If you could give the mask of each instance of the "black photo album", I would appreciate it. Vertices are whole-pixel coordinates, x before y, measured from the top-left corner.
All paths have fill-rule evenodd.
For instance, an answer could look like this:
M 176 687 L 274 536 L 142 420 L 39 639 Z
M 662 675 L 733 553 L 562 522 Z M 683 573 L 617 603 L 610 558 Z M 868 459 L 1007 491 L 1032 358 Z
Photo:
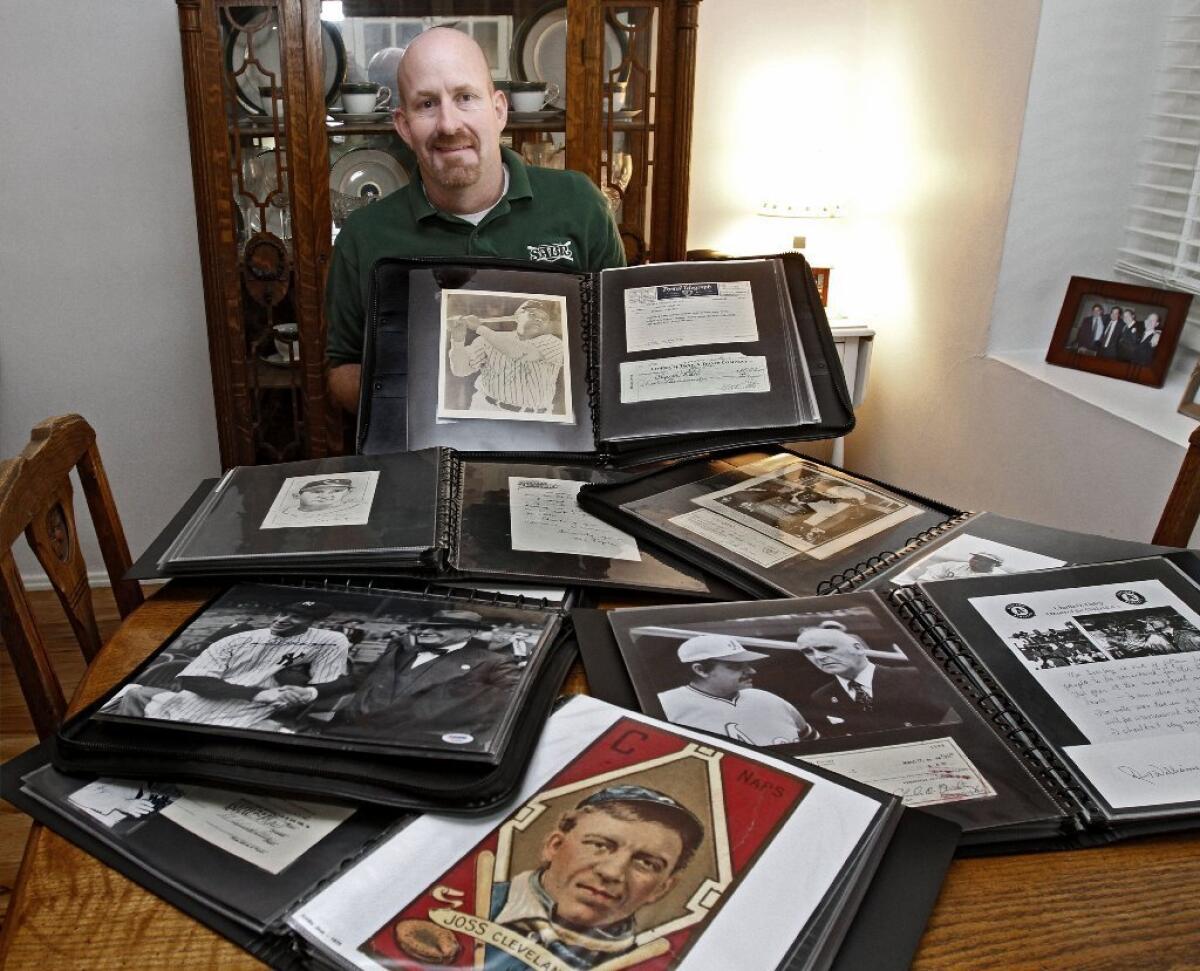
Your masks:
M 684 605 L 573 613 L 592 692 L 614 703 L 814 764 L 896 793 L 907 803 L 952 820 L 964 829 L 963 843 L 980 851 L 1085 845 L 1135 834 L 1196 826 L 1200 816 L 1200 557 L 1186 550 L 1160 556 L 1007 575 L 925 580 L 892 589 L 773 601 Z
M 805 456 L 799 443 L 782 445 L 775 453 L 752 451 L 707 457 L 648 471 L 626 481 L 585 485 L 578 496 L 582 508 L 756 597 L 803 596 L 860 588 L 881 588 L 955 576 L 996 575 L 1164 553 L 1165 548 L 1049 528 L 987 513 L 964 513 L 945 504 L 865 476 L 853 474 Z
M 437 448 L 389 455 L 336 457 L 266 466 L 239 466 L 194 496 L 130 572 L 136 578 L 190 575 L 285 576 L 289 574 L 411 576 L 452 582 L 483 577 L 505 582 L 544 582 L 641 590 L 697 599 L 736 599 L 736 588 L 599 520 L 579 508 L 575 498 L 582 484 L 621 481 L 625 474 L 578 464 L 541 464 L 510 460 L 462 459 L 452 449 Z
M 501 801 L 518 781 L 545 717 L 576 654 L 565 614 L 496 595 L 489 599 L 396 591 L 243 583 L 226 590 L 182 626 L 122 682 L 60 728 L 53 741 L 53 760 L 59 770 L 145 777 L 167 782 L 185 781 L 308 798 L 337 799 L 396 807 L 478 813 Z
M 417 967 L 592 968 L 700 969 L 728 965 L 731 946 L 747 966 L 768 968 L 900 971 L 910 961 L 952 855 L 957 828 L 902 806 L 898 798 L 826 772 L 709 738 L 578 696 L 551 715 L 523 778 L 507 803 L 476 819 L 409 815 L 176 783 L 65 774 L 47 764 L 44 744 L 4 766 L 2 795 L 53 829 L 277 968 L 352 967 L 382 971 Z M 595 850 L 614 844 L 636 851 L 604 861 Z M 743 933 L 724 931 L 732 921 Z
M 359 453 L 375 454 L 443 445 L 466 452 L 557 453 L 621 466 L 782 439 L 817 439 L 841 436 L 853 427 L 853 411 L 833 339 L 807 264 L 797 253 L 763 259 L 658 264 L 575 274 L 493 261 L 380 260 L 373 268 L 365 344 L 357 442 Z

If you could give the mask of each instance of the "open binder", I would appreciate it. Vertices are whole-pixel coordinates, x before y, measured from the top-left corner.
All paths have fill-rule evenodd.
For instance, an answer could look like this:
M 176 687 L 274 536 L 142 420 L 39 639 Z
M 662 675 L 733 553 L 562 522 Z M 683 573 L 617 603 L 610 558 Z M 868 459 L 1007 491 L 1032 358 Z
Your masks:
M 360 453 L 373 454 L 443 445 L 469 452 L 558 453 L 626 466 L 726 447 L 787 439 L 816 439 L 843 436 L 854 426 L 853 410 L 833 340 L 807 264 L 797 253 L 764 259 L 651 265 L 575 274 L 494 261 L 380 260 L 372 270 L 357 441 Z
M 1159 556 L 1010 575 L 946 580 L 835 596 L 734 604 L 684 605 L 574 614 L 589 683 L 598 697 L 661 717 L 674 709 L 685 722 L 815 764 L 903 795 L 907 803 L 954 821 L 963 827 L 963 845 L 984 852 L 1094 845 L 1129 836 L 1196 826 L 1200 811 L 1200 773 L 1195 768 L 1200 688 L 1200 558 L 1188 550 Z M 756 737 L 748 719 L 757 703 L 750 695 L 735 694 L 718 722 L 708 717 L 712 699 L 679 705 L 680 695 L 705 688 L 685 646 L 704 634 L 731 639 L 754 655 L 751 688 L 801 712 L 812 731 L 796 730 L 791 737 Z M 844 650 L 872 661 L 874 692 L 864 701 L 848 683 L 863 676 L 827 658 Z
M 779 452 L 738 452 L 704 458 L 646 472 L 630 480 L 583 486 L 578 503 L 594 515 L 757 597 L 798 596 L 889 587 L 952 572 L 947 563 L 968 563 L 974 555 L 981 568 L 1003 573 L 1156 554 L 1166 548 L 1045 527 L 988 513 L 968 513 L 867 476 L 853 474 L 804 456 L 802 444 L 780 446 Z M 970 575 L 969 563 L 957 575 Z
M 197 783 L 300 798 L 466 814 L 484 812 L 503 801 L 520 781 L 546 717 L 576 655 L 569 619 L 562 611 L 511 597 L 323 585 L 244 584 L 226 590 L 186 623 L 119 684 L 60 728 L 51 742 L 55 768 L 66 771 Z
M 193 497 L 132 570 L 133 577 L 201 575 L 285 576 L 289 574 L 416 576 L 456 582 L 472 578 L 640 589 L 682 597 L 734 599 L 736 589 L 671 555 L 637 544 L 632 538 L 578 510 L 574 496 L 581 483 L 616 482 L 623 474 L 578 464 L 542 464 L 501 459 L 465 459 L 445 447 L 391 455 L 338 457 L 265 466 L 239 466 Z
M 784 969 L 856 969 L 867 963 L 884 971 L 907 967 L 940 887 L 957 835 L 954 827 L 919 812 L 901 811 L 895 798 L 805 767 L 790 767 L 735 747 L 715 745 L 589 699 L 576 698 L 552 716 L 527 778 L 503 809 L 473 824 L 431 816 L 404 816 L 376 808 L 351 809 L 226 790 L 71 776 L 48 765 L 46 742 L 2 767 L 0 792 L 20 809 L 271 965 L 289 970 L 347 966 L 342 950 L 354 952 L 353 966 L 387 968 L 427 963 L 387 955 L 417 941 L 439 934 L 431 922 L 458 915 L 457 927 L 492 928 L 486 901 L 471 901 L 482 876 L 448 874 L 438 883 L 458 892 L 438 894 L 410 920 L 387 919 L 387 934 L 348 933 L 345 917 L 323 920 L 332 910 L 368 926 L 379 915 L 411 909 L 431 857 L 475 859 L 475 833 L 507 832 L 517 855 L 530 814 L 521 805 L 575 804 L 622 772 L 647 789 L 669 790 L 710 829 L 749 818 L 765 823 L 739 836 L 756 841 L 758 852 L 734 857 L 735 870 L 709 886 L 704 905 L 660 934 L 669 944 L 674 967 L 704 967 L 703 946 L 728 946 L 726 932 L 707 929 L 706 912 L 753 905 L 769 885 L 782 912 L 765 939 L 776 955 L 768 966 Z M 797 804 L 780 824 L 771 801 L 755 799 L 733 768 L 745 775 L 779 779 Z M 785 897 L 763 871 L 810 860 L 804 881 Z M 732 820 L 707 812 L 694 784 L 707 775 L 719 793 L 723 784 Z M 458 961 L 445 954 L 438 966 L 475 968 L 473 938 L 456 932 Z M 713 852 L 708 831 L 699 857 L 684 878 L 695 882 Z M 645 962 L 627 956 L 627 967 L 660 967 L 659 946 L 644 948 Z M 149 795 L 155 804 L 135 817 L 121 810 Z M 487 850 L 478 854 L 480 873 L 494 872 Z M 625 734 L 619 753 L 597 744 Z M 575 778 L 589 767 L 597 782 Z M 530 967 L 543 967 L 529 947 Z M 822 842 L 817 831 L 834 834 Z

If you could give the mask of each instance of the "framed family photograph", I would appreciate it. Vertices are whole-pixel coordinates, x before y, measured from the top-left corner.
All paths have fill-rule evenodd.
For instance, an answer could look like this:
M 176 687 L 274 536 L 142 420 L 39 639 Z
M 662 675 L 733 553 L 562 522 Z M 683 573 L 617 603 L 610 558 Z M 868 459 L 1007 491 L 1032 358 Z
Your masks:
M 1157 288 L 1072 276 L 1046 359 L 1049 363 L 1161 388 L 1177 346 L 1192 299 L 1190 294 Z
M 569 382 L 570 367 L 566 334 L 566 299 L 559 295 L 447 289 L 441 296 L 441 357 L 439 369 L 437 419 L 479 419 L 574 423 Z

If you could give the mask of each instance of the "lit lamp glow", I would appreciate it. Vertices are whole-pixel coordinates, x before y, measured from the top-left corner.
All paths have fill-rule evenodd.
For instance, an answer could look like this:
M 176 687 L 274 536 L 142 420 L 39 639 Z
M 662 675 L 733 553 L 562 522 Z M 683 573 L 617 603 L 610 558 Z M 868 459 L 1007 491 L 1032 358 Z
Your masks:
M 758 216 L 791 220 L 805 220 L 804 225 L 797 222 L 787 224 L 791 234 L 790 248 L 801 252 L 813 268 L 823 304 L 828 304 L 829 277 L 836 258 L 836 231 L 832 222 L 841 218 L 843 209 L 837 204 L 815 204 L 803 202 L 780 200 L 765 200 L 756 211 Z

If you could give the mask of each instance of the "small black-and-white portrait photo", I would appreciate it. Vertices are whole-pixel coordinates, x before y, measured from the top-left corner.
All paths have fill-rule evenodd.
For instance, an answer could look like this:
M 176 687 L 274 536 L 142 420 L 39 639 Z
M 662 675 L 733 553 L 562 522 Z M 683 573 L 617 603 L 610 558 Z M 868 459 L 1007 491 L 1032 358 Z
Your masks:
M 338 473 L 334 475 L 311 475 L 286 478 L 261 525 L 260 529 L 297 528 L 360 525 L 368 523 L 379 474 L 377 470 Z
M 569 342 L 567 338 L 566 300 L 563 296 L 472 290 L 442 290 L 438 418 L 509 420 L 574 423 L 570 383 Z
M 922 509 L 873 488 L 865 482 L 844 478 L 803 459 L 796 460 L 730 487 L 696 498 L 693 502 L 818 559 L 822 559 L 919 514 Z M 744 467 L 747 472 L 755 472 L 755 465 Z
M 109 717 L 155 719 L 236 730 L 303 735 L 313 739 L 352 740 L 383 745 L 488 752 L 526 685 L 529 672 L 550 638 L 547 616 L 508 607 L 472 603 L 468 606 L 404 596 L 241 584 L 222 596 L 172 639 L 150 665 L 106 704 L 101 712 Z
M 177 786 L 166 783 L 99 778 L 70 793 L 67 798 L 70 804 L 117 835 L 124 835 L 175 801 L 182 793 Z

